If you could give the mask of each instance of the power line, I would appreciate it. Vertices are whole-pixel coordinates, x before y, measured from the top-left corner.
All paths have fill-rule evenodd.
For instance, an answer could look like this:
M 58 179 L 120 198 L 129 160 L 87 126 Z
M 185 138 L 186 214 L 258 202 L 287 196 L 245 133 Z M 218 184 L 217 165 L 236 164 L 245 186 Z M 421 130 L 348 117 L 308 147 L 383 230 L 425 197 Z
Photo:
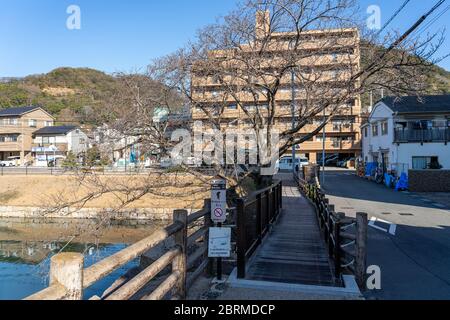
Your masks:
M 428 29 L 438 20 L 449 10 L 450 10 L 450 5 L 448 6 L 432 20 L 427 24 L 421 28 L 422 29 L 417 30 L 417 36 L 419 36 L 425 31 Z
M 394 20 L 405 7 L 410 1 L 411 0 L 406 0 L 403 4 L 393 15 L 384 25 L 377 34 L 378 35 L 380 35 L 383 30 Z

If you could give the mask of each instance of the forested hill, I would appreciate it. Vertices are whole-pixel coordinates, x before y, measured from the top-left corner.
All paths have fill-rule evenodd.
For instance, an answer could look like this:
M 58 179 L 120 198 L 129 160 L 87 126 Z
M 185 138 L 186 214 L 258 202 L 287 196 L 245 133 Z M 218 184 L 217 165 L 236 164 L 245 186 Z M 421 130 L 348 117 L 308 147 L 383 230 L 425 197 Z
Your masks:
M 22 79 L 5 79 L 0 82 L 0 108 L 6 108 L 14 106 L 31 105 L 41 105 L 51 113 L 59 118 L 69 118 L 75 115 L 80 115 L 88 109 L 97 106 L 101 106 L 105 101 L 116 89 L 118 85 L 118 79 L 100 71 L 84 68 L 58 68 L 46 74 L 29 76 Z

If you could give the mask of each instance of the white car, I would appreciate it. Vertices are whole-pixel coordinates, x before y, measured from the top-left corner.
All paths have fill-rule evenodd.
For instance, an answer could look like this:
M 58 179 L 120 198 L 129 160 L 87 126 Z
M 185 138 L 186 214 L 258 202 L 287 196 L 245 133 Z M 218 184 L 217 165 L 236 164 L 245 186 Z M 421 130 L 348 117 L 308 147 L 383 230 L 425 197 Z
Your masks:
M 17 166 L 19 165 L 20 157 L 9 157 L 8 160 L 2 161 L 0 161 L 0 166 L 5 167 L 12 167 Z
M 277 163 L 277 168 L 278 170 L 287 171 L 293 171 L 294 167 L 293 164 L 292 157 L 288 156 L 285 156 L 280 159 Z M 309 164 L 309 160 L 306 158 L 296 158 L 295 161 L 295 165 L 299 170 L 304 166 Z

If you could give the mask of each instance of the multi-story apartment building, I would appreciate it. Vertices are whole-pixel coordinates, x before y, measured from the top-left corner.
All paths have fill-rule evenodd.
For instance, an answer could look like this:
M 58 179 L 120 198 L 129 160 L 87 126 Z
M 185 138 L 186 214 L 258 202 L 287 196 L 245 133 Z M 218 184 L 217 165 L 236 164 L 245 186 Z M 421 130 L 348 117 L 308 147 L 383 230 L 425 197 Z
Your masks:
M 279 88 L 274 98 L 276 107 L 274 126 L 281 132 L 292 128 L 292 102 L 298 107 L 304 105 L 308 96 L 315 95 L 314 99 L 321 99 L 318 88 L 325 83 L 329 86 L 334 83 L 337 87 L 329 87 L 324 95 L 335 92 L 349 86 L 352 77 L 360 68 L 359 31 L 355 28 L 342 29 L 310 30 L 301 33 L 300 44 L 294 47 L 303 58 L 299 58 L 295 70 L 303 74 L 293 78 L 290 72 L 281 78 Z M 213 115 L 219 116 L 219 112 L 213 108 L 220 109 L 220 118 L 239 129 L 249 126 L 247 119 L 249 110 L 269 108 L 263 97 L 255 103 L 255 94 L 245 89 L 245 85 L 237 79 L 229 77 L 225 74 L 219 81 L 212 68 L 207 72 L 200 67 L 193 69 L 191 82 L 192 96 L 195 102 L 192 108 L 192 117 L 194 121 L 199 120 L 207 121 L 210 117 L 200 105 L 210 105 Z M 323 131 L 308 141 L 296 147 L 297 154 L 307 156 L 312 163 L 322 158 L 324 144 L 326 155 L 339 154 L 342 158 L 346 157 L 359 156 L 361 149 L 360 119 L 361 111 L 361 98 L 357 95 L 353 95 L 350 103 L 345 102 L 340 106 L 339 111 L 325 128 L 325 141 L 323 141 Z M 290 54 L 291 44 L 299 35 L 294 32 L 270 32 L 269 39 L 265 44 L 264 60 L 256 68 L 269 71 L 280 62 L 279 54 Z M 233 55 L 238 50 L 241 58 L 245 52 L 251 54 L 260 49 L 257 45 L 243 44 L 237 49 L 232 49 L 210 52 L 210 60 L 226 61 L 234 69 L 239 62 L 233 61 Z M 256 19 L 256 36 L 269 30 L 270 13 L 258 11 Z M 324 114 L 320 113 L 309 119 L 309 123 L 298 132 L 299 136 L 309 134 L 322 123 Z M 298 80 L 307 76 L 310 80 L 307 88 Z M 333 105 L 326 109 L 325 117 L 332 113 Z M 230 88 L 236 88 L 234 93 L 230 93 Z M 296 122 L 301 118 L 298 111 Z
M 32 136 L 35 131 L 41 128 L 53 126 L 54 122 L 54 118 L 42 108 L 30 106 L 31 107 L 19 107 L 0 110 L 0 161 L 7 160 L 12 157 L 20 157 L 19 164 L 23 165 L 24 164 L 33 161 L 31 151 L 32 153 Z

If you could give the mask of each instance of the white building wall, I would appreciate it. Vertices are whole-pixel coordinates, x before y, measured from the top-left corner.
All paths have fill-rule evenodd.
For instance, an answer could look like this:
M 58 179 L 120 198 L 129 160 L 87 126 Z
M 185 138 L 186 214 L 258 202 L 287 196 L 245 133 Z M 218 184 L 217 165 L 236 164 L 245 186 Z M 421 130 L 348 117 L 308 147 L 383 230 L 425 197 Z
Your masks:
M 396 158 L 397 158 L 396 149 L 393 144 L 394 138 L 394 122 L 392 113 L 391 109 L 382 103 L 380 103 L 375 106 L 374 110 L 369 119 L 370 126 L 368 126 L 368 135 L 366 138 L 363 131 L 363 156 L 364 160 L 368 159 L 368 163 L 373 161 L 373 153 L 378 153 L 382 150 L 385 151 L 389 151 L 389 159 L 390 163 L 394 163 Z M 382 134 L 381 125 L 381 121 L 388 120 L 388 133 L 385 135 Z M 373 124 L 378 126 L 378 136 L 373 136 L 372 129 Z
M 78 154 L 87 151 L 88 145 L 88 139 L 87 135 L 83 132 L 81 130 L 77 129 L 78 130 L 74 130 L 67 134 L 68 151 L 72 151 L 73 153 Z
M 400 163 L 408 163 L 411 170 L 413 168 L 412 159 L 414 157 L 438 157 L 439 163 L 443 166 L 443 170 L 444 169 L 450 170 L 450 144 L 445 145 L 444 143 L 425 143 L 422 145 L 419 143 L 404 143 L 397 146 L 398 150 L 398 158 Z

